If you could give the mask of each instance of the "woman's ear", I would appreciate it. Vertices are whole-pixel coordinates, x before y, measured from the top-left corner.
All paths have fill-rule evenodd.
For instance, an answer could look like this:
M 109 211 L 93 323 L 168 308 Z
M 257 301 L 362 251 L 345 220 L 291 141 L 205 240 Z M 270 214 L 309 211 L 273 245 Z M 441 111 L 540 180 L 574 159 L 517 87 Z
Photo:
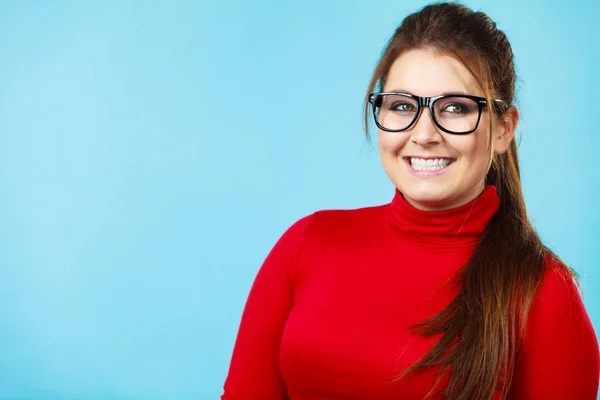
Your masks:
M 519 118 L 519 111 L 515 106 L 511 106 L 498 121 L 497 129 L 495 129 L 495 135 L 493 139 L 494 143 L 494 152 L 497 154 L 502 154 L 506 152 L 515 135 L 515 131 Z

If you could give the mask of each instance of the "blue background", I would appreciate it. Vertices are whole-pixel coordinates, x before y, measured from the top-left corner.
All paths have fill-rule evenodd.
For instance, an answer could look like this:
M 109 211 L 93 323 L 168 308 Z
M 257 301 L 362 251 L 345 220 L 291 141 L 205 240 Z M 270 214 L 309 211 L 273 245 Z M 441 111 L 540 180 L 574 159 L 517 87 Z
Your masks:
M 321 208 L 350 208 L 386 203 L 394 196 L 375 149 L 364 140 L 361 124 L 362 98 L 381 49 L 401 19 L 426 3 L 419 1 L 263 1 L 4 1 L 0 5 L 0 399 L 214 399 L 220 395 L 245 298 L 260 264 L 281 233 L 299 217 Z M 562 2 L 508 0 L 466 3 L 490 14 L 512 41 L 518 69 L 523 183 L 530 214 L 545 241 L 582 275 L 587 309 L 597 330 L 600 326 L 600 178 L 598 112 L 600 108 L 599 3 L 585 0 Z

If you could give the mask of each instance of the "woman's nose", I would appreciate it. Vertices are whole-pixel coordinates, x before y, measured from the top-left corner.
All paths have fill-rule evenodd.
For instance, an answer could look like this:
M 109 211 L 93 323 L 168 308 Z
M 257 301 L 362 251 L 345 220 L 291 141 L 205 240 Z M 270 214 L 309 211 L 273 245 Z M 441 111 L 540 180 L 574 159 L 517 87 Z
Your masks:
M 436 125 L 435 125 L 431 111 L 428 107 L 423 107 L 414 125 L 410 130 L 411 134 L 411 141 L 422 146 L 426 146 L 441 142 L 442 137 Z

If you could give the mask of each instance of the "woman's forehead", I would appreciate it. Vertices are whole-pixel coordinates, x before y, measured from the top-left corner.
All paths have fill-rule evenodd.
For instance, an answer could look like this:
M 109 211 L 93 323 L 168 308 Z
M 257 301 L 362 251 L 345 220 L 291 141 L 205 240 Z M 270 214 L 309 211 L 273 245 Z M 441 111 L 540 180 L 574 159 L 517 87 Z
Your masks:
M 454 57 L 431 50 L 412 50 L 402 54 L 393 62 L 386 79 L 384 91 L 396 91 L 400 89 L 421 96 L 433 96 L 445 93 L 466 93 L 480 96 L 484 96 L 484 92 L 474 76 L 459 60 Z

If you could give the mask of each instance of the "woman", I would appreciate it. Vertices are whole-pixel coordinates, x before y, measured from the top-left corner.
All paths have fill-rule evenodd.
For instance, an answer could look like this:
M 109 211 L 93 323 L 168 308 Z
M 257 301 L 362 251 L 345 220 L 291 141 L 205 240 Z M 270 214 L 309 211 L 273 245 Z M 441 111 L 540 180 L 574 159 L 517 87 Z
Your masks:
M 515 75 L 512 50 L 506 37 L 486 15 L 457 4 L 432 4 L 407 17 L 392 37 L 375 70 L 365 101 L 367 119 L 371 110 L 377 126 L 380 155 L 385 171 L 397 189 L 390 204 L 352 210 L 323 210 L 301 219 L 286 231 L 269 254 L 256 277 L 243 314 L 222 400 L 395 399 L 595 399 L 598 390 L 599 362 L 598 342 L 576 286 L 576 274 L 543 245 L 528 220 L 522 194 L 514 133 L 520 114 L 514 105 Z

